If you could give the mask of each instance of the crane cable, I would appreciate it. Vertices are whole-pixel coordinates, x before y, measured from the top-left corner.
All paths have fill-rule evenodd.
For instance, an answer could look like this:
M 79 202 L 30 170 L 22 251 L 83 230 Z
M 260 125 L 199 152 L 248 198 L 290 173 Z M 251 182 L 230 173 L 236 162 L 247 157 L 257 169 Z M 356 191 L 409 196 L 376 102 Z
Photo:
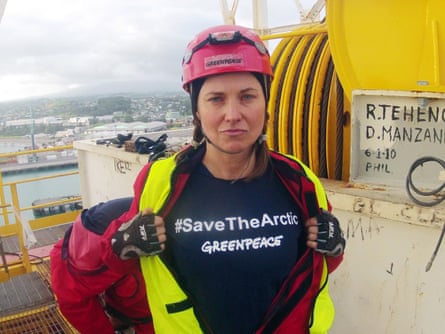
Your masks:
M 406 182 L 406 189 L 409 196 L 416 204 L 423 206 L 431 207 L 440 203 L 445 200 L 445 195 L 443 194 L 439 195 L 441 191 L 445 188 L 445 182 L 441 185 L 433 190 L 427 191 L 422 191 L 415 186 L 412 179 L 412 175 L 417 168 L 428 162 L 438 163 L 441 167 L 445 169 L 445 161 L 435 157 L 427 156 L 418 159 L 412 164 L 407 175 Z M 429 261 L 426 266 L 425 271 L 428 272 L 431 268 L 434 260 L 440 248 L 445 232 L 445 224 L 443 224 L 440 236 L 437 243 L 433 253 Z M 437 199 L 428 202 L 420 200 L 413 195 L 413 191 L 418 195 L 426 197 L 427 196 L 437 196 Z

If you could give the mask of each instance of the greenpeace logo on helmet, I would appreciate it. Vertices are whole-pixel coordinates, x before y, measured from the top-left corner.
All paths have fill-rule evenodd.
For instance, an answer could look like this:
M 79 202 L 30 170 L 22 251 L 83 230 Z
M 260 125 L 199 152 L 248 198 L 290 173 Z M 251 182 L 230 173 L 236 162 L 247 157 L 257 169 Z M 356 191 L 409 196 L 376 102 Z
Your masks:
M 215 67 L 221 67 L 228 66 L 236 64 L 237 65 L 241 65 L 244 63 L 243 56 L 240 54 L 225 54 L 223 55 L 214 56 L 210 57 L 206 57 L 204 60 L 205 64 L 205 69 L 207 69 Z

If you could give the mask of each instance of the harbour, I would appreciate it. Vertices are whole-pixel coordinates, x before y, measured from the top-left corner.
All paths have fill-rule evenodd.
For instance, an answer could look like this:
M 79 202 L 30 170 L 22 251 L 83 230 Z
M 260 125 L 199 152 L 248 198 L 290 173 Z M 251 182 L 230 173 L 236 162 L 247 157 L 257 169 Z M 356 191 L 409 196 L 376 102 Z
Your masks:
M 60 158 L 55 161 L 41 161 L 22 163 L 13 163 L 3 164 L 0 168 L 4 176 L 15 174 L 20 174 L 35 171 L 55 170 L 59 169 L 70 168 L 75 168 L 78 166 L 77 157 L 67 157 L 65 158 Z
M 1 183 L 3 187 L 2 196 L 2 203 L 12 203 L 15 194 L 17 197 L 15 205 L 20 208 L 27 208 L 21 212 L 22 218 L 30 220 L 35 218 L 32 207 L 34 202 L 54 198 L 63 198 L 69 196 L 79 196 L 80 193 L 78 167 L 77 160 L 72 160 L 44 162 L 28 164 L 18 164 L 8 169 L 3 169 L 4 165 L 0 170 L 2 173 Z M 12 212 L 8 214 L 9 221 L 14 219 L 14 215 Z M 1 220 L 0 226 L 5 225 L 5 221 Z M 62 175 L 53 179 L 52 175 Z
M 48 256 L 54 244 L 63 237 L 66 230 L 71 224 L 82 208 L 70 203 L 81 201 L 77 158 L 72 147 L 25 151 L 26 139 L 19 143 L 6 140 L 1 142 L 1 156 L 8 160 L 0 165 L 0 200 L 2 216 L 0 223 L 0 283 L 0 312 L 1 316 L 0 333 L 39 333 L 42 327 L 54 329 L 54 333 L 75 333 L 57 309 L 50 287 L 49 263 Z M 24 321 L 17 321 L 17 316 L 23 317 L 24 311 L 27 315 Z M 72 206 L 73 210 L 66 210 Z

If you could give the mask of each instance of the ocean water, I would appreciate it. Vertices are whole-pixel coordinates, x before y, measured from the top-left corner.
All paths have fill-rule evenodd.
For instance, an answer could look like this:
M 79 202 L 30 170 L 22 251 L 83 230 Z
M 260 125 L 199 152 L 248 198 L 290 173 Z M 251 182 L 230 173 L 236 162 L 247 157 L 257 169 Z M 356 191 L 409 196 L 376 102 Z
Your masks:
M 21 208 L 31 206 L 33 201 L 40 199 L 50 198 L 54 197 L 75 195 L 76 196 L 80 194 L 80 176 L 78 174 L 32 182 L 30 182 L 17 184 L 17 189 L 19 200 L 19 204 Z M 24 172 L 20 173 L 3 175 L 3 183 L 13 182 L 19 180 L 27 180 L 33 178 L 50 175 L 58 173 L 64 173 L 78 170 L 77 168 L 70 167 L 66 168 Z M 19 144 L 14 145 L 13 143 L 0 143 L 0 151 L 2 153 L 15 151 L 15 148 L 21 149 L 21 145 Z M 11 203 L 11 196 L 10 187 L 4 187 L 5 197 L 7 203 Z M 30 210 L 22 212 L 23 217 L 30 219 L 33 217 L 32 211 Z M 0 220 L 0 225 L 4 223 Z

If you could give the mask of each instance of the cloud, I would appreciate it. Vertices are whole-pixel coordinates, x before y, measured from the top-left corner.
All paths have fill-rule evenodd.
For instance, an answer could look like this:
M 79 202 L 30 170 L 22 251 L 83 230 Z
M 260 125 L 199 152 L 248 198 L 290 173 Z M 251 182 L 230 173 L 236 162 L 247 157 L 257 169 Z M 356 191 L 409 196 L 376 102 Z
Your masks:
M 218 0 L 166 0 L 158 1 L 136 0 L 81 0 L 71 1 L 49 0 L 9 0 L 0 25 L 0 47 L 1 51 L 0 74 L 0 101 L 57 93 L 64 94 L 129 91 L 180 90 L 181 61 L 186 43 L 200 30 L 223 22 Z M 252 26 L 251 1 L 244 0 L 239 3 L 237 14 L 237 23 Z M 289 16 L 289 12 L 282 11 L 281 17 Z M 272 1 L 276 4 L 285 0 Z M 297 18 L 297 13 L 291 16 Z

